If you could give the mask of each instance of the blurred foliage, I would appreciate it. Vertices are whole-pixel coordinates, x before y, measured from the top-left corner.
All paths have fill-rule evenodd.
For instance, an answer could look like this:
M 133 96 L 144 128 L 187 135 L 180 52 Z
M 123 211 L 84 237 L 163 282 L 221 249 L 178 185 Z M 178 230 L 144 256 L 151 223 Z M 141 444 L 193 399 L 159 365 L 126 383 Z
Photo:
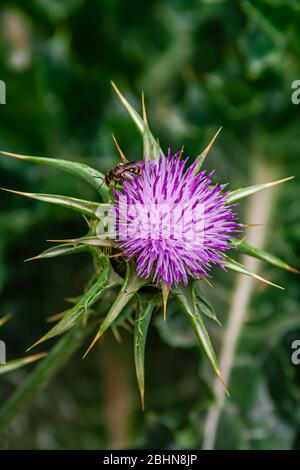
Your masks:
M 162 148 L 176 150 L 184 144 L 186 153 L 194 155 L 200 153 L 221 124 L 224 128 L 206 162 L 207 169 L 216 168 L 217 177 L 238 187 L 252 183 L 251 174 L 257 160 L 263 160 L 266 168 L 280 177 L 295 175 L 296 179 L 280 190 L 273 212 L 266 249 L 299 267 L 300 214 L 299 189 L 300 108 L 291 103 L 291 83 L 300 77 L 300 8 L 298 0 L 266 0 L 233 2 L 218 0 L 154 0 L 147 2 L 112 0 L 29 0 L 22 2 L 3 0 L 0 7 L 0 78 L 7 84 L 7 104 L 0 107 L 0 149 L 31 155 L 53 156 L 87 163 L 104 172 L 119 161 L 109 134 L 114 133 L 129 159 L 140 158 L 141 146 L 136 131 L 110 90 L 109 80 L 113 79 L 137 107 L 134 97 L 144 90 L 152 129 L 159 137 Z M 81 350 L 67 366 L 10 425 L 0 439 L 0 448 L 35 449 L 83 449 L 113 447 L 176 448 L 195 448 L 201 445 L 205 416 L 213 401 L 211 376 L 197 348 L 188 322 L 170 301 L 167 324 L 157 315 L 150 326 L 146 355 L 147 407 L 144 414 L 140 409 L 132 362 L 132 335 L 122 331 L 123 343 L 117 344 L 109 332 L 86 360 L 81 361 Z M 231 399 L 227 399 L 218 430 L 216 447 L 237 449 L 300 448 L 300 369 L 291 363 L 291 342 L 300 337 L 299 279 L 293 274 L 268 267 L 273 281 L 287 288 L 285 292 L 270 288 L 257 288 L 239 344 L 230 385 Z M 6 340 L 9 359 L 22 356 L 26 348 L 42 335 L 47 317 L 66 308 L 65 297 L 77 297 L 93 269 L 86 255 L 23 264 L 22 260 L 41 252 L 46 246 L 44 240 L 82 236 L 85 221 L 63 209 L 1 193 L 0 253 L 1 316 L 11 312 L 14 318 L 1 329 L 1 339 Z M 64 194 L 85 199 L 98 197 L 86 185 L 69 176 L 60 177 L 56 170 L 27 164 L 1 157 L 1 186 L 31 192 Z M 216 308 L 218 318 L 224 325 L 234 286 L 235 274 L 224 275 L 216 269 L 213 289 L 206 287 L 207 295 Z M 4 401 L 23 382 L 30 366 L 1 377 L 0 400 Z M 208 318 L 207 324 L 215 339 L 221 338 L 222 329 Z

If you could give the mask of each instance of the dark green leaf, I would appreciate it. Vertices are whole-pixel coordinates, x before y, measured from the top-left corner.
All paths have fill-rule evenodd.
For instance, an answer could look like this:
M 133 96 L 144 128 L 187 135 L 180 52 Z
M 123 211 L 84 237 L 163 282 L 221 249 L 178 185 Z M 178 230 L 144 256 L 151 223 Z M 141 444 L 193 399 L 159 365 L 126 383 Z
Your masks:
M 99 300 L 105 290 L 111 285 L 107 285 L 107 281 L 109 272 L 110 265 L 108 259 L 103 256 L 103 267 L 102 271 L 97 278 L 95 282 L 86 293 L 81 296 L 79 300 L 74 307 L 67 311 L 67 312 L 59 322 L 46 334 L 33 345 L 30 349 L 47 340 L 63 333 L 68 330 L 84 316 L 85 311 Z
M 123 284 L 118 295 L 104 320 L 98 332 L 87 351 L 85 355 L 87 354 L 94 345 L 101 337 L 104 333 L 112 324 L 115 320 L 120 314 L 124 308 L 136 293 L 147 281 L 137 275 L 135 271 L 131 272 L 130 264 L 127 264 L 126 276 Z
M 108 189 L 105 184 L 101 185 L 104 179 L 104 175 L 100 172 L 84 164 L 67 160 L 52 158 L 37 157 L 33 156 L 28 156 L 7 152 L 0 152 L 0 153 L 6 156 L 34 163 L 50 166 L 57 169 L 70 173 L 81 178 L 87 182 L 100 193 L 105 200 L 109 200 L 109 193 Z
M 213 306 L 205 299 L 201 293 L 199 285 L 196 282 L 194 286 L 195 294 L 195 299 L 196 305 L 200 310 L 203 314 L 215 321 L 215 322 L 221 326 L 221 324 L 218 318 L 217 318 L 215 310 Z
M 103 237 L 99 236 L 89 236 L 78 238 L 73 239 L 57 240 L 49 240 L 47 241 L 54 242 L 59 242 L 69 244 L 74 244 L 84 246 L 94 246 L 111 247 L 115 245 L 113 241 L 107 239 L 107 234 Z
M 193 327 L 199 341 L 217 376 L 221 382 L 225 389 L 228 394 L 227 389 L 220 372 L 216 357 L 207 331 L 203 321 L 199 312 L 197 308 L 194 294 L 193 290 L 191 286 L 186 287 L 182 286 L 177 288 L 175 292 L 182 306 L 185 313 L 188 317 Z
M 101 218 L 96 214 L 99 213 L 99 207 L 101 204 L 95 202 L 83 200 L 66 196 L 46 194 L 29 193 L 11 190 L 4 188 L 0 188 L 3 190 L 26 197 L 49 203 L 51 203 L 74 210 L 86 215 L 92 218 Z M 107 203 L 103 206 L 107 207 Z
M 81 244 L 70 243 L 66 243 L 64 244 L 55 246 L 44 251 L 38 255 L 34 257 L 30 258 L 24 261 L 29 261 L 56 257 L 85 252 L 90 250 L 89 249 L 87 245 Z
M 136 374 L 140 393 L 141 401 L 144 410 L 144 402 L 145 380 L 144 366 L 145 354 L 145 348 L 148 330 L 153 311 L 155 306 L 155 301 L 153 300 L 148 303 L 144 308 L 141 301 L 138 302 L 138 306 L 136 314 L 136 318 L 134 330 L 134 351 Z

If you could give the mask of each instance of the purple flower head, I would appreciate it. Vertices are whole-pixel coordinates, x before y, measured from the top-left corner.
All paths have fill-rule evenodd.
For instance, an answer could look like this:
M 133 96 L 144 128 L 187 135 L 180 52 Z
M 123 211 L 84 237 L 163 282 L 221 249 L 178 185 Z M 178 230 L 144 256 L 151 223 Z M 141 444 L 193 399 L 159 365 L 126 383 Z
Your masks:
M 226 204 L 226 194 L 223 190 L 224 185 L 212 184 L 212 175 L 202 171 L 195 175 L 195 162 L 185 172 L 185 167 L 188 159 L 181 160 L 181 151 L 172 156 L 169 151 L 166 160 L 162 157 L 157 161 L 145 160 L 141 175 L 125 182 L 123 192 L 115 191 L 116 236 L 124 252 L 129 258 L 136 257 L 138 274 L 156 284 L 163 281 L 171 287 L 182 281 L 187 286 L 189 276 L 196 278 L 207 276 L 212 265 L 216 264 L 222 267 L 223 252 L 232 247 L 229 242 L 239 230 L 240 225 L 233 210 L 233 205 Z

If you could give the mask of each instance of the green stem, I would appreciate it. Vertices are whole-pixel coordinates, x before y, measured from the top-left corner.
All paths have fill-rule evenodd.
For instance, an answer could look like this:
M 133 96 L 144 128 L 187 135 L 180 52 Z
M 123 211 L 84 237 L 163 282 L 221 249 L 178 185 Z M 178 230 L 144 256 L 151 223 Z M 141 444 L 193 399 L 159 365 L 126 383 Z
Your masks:
M 0 431 L 4 429 L 17 414 L 22 409 L 32 400 L 41 387 L 48 383 L 64 366 L 82 343 L 84 339 L 88 336 L 95 325 L 95 321 L 91 323 L 83 329 L 81 323 L 77 324 L 67 333 L 63 336 L 50 352 L 46 358 L 31 372 L 22 385 L 0 409 Z

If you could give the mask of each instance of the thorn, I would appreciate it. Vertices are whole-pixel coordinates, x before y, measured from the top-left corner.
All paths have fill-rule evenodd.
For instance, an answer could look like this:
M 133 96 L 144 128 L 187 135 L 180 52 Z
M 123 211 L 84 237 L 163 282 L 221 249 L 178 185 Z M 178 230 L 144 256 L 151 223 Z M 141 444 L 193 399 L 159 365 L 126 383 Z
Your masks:
M 264 185 L 266 189 L 267 188 L 272 187 L 278 184 L 280 184 L 291 180 L 295 178 L 294 176 L 290 176 L 290 177 L 285 178 L 278 180 L 277 180 L 273 182 L 267 183 Z
M 264 283 L 282 290 L 285 290 L 285 288 L 270 281 L 257 274 L 257 273 L 246 271 L 244 267 L 238 263 L 237 264 L 237 265 L 241 267 L 244 271 L 240 271 L 231 267 L 230 268 L 230 264 L 225 263 L 225 267 L 228 267 L 229 270 L 231 270 L 239 272 L 244 275 L 249 276 L 260 281 Z M 230 260 L 231 265 L 233 262 L 233 266 L 236 265 L 236 263 L 234 260 Z
M 40 255 L 39 255 L 26 259 L 24 259 L 23 262 L 27 262 L 39 259 L 41 258 Z
M 143 132 L 145 127 L 143 123 L 139 121 L 141 121 L 141 119 L 139 115 L 129 103 L 126 99 L 121 93 L 114 82 L 112 81 L 111 80 L 111 84 L 114 90 L 121 102 L 128 112 L 135 122 L 140 131 Z
M 222 127 L 220 127 L 213 137 L 209 144 L 208 145 L 200 155 L 198 158 L 205 159 L 207 155 L 217 138 L 222 129 Z
M 31 346 L 30 347 L 26 349 L 26 353 L 27 352 L 31 350 L 40 344 L 45 341 L 46 337 L 45 339 L 45 336 L 44 336 L 41 338 Z
M 170 288 L 167 283 L 166 284 L 163 280 L 161 283 L 162 292 L 163 302 L 163 307 L 164 321 L 166 321 L 166 314 L 167 304 Z
M 120 91 L 117 87 L 115 83 L 112 81 L 110 82 L 115 92 L 125 107 L 127 106 L 127 102 L 123 95 L 122 95 Z
M 92 342 L 83 356 L 82 358 L 83 360 L 94 346 L 98 340 L 99 340 L 102 335 L 103 334 L 99 334 L 99 332 L 98 332 Z
M 290 272 L 297 274 L 300 274 L 300 270 L 297 269 L 289 265 L 287 265 L 286 269 Z
M 55 239 L 57 240 L 52 239 L 48 239 L 45 241 L 55 243 L 65 243 L 63 242 L 70 243 L 75 243 L 80 239 Z
M 230 398 L 230 395 L 227 387 L 224 381 L 220 371 L 219 369 L 216 369 L 216 372 L 217 376 L 221 383 L 228 397 Z
M 30 193 L 23 192 L 9 189 L 8 188 L 0 187 L 0 189 L 7 192 L 16 194 L 24 196 L 30 197 Z
M 112 133 L 112 138 L 115 145 L 121 158 L 121 159 L 124 163 L 128 163 L 129 162 L 128 160 L 122 151 L 115 138 L 113 134 Z
M 267 284 L 282 290 L 285 290 L 285 288 L 270 281 L 264 278 L 257 274 L 253 273 L 253 277 Z
M 11 157 L 21 159 L 26 159 L 27 157 L 27 156 L 19 154 L 9 152 L 5 151 L 0 151 L 0 154 Z
M 179 152 L 179 154 L 178 158 L 181 158 L 183 154 L 184 150 L 184 144 Z
M 146 112 L 145 101 L 144 97 L 144 93 L 142 90 L 142 112 L 144 124 L 148 126 L 148 122 Z
M 257 227 L 265 225 L 263 224 L 241 224 L 242 227 L 246 228 Z
M 206 276 L 202 275 L 201 274 L 201 278 L 211 287 L 213 287 L 212 283 L 210 282 Z
M 49 354 L 47 352 L 43 352 L 30 356 L 24 358 L 26 359 L 28 363 L 33 362 L 42 358 L 46 357 Z
M 204 154 L 204 159 L 208 153 L 213 145 L 222 129 L 222 127 L 220 127 L 213 137 L 211 141 L 202 153 Z

